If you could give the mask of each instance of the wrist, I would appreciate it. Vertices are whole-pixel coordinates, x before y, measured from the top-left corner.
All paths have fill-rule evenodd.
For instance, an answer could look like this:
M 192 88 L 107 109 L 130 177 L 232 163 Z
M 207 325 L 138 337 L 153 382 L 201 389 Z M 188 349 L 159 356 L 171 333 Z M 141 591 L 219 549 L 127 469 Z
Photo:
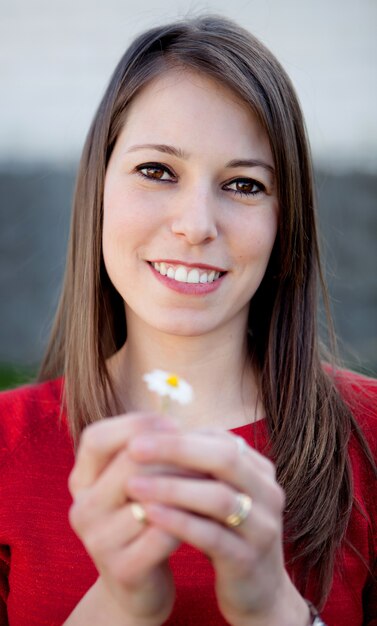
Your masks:
M 108 591 L 100 576 L 92 587 L 87 592 L 64 623 L 64 626 L 110 626 L 126 626 L 160 626 L 164 623 L 165 618 L 160 620 L 156 617 L 147 618 L 143 618 L 131 615 L 120 605 Z
M 161 626 L 166 620 L 168 616 L 165 609 L 162 612 L 155 604 L 152 610 L 150 606 L 149 614 L 145 614 L 146 605 L 147 603 L 139 598 L 135 601 L 135 598 L 127 597 L 122 589 L 117 593 L 114 589 L 114 585 L 105 580 L 100 576 L 97 580 L 101 609 L 107 617 L 106 621 L 103 626 L 113 626 L 116 624 L 120 626 Z M 112 610 L 108 613 L 110 606 Z
M 300 594 L 286 572 L 283 582 L 276 591 L 275 598 L 269 605 L 268 610 L 258 613 L 254 613 L 244 617 L 239 620 L 232 621 L 232 626 L 312 626 L 312 620 L 308 603 Z

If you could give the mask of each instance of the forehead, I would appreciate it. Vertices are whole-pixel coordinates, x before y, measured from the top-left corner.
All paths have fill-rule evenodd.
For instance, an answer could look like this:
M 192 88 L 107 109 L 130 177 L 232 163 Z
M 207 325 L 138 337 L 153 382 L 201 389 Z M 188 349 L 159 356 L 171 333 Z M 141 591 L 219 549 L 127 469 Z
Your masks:
M 228 87 L 213 78 L 198 72 L 184 68 L 182 69 L 172 69 L 153 79 L 137 93 L 128 107 L 122 133 L 122 141 L 131 142 L 151 141 L 169 143 L 179 141 L 189 150 L 190 145 L 201 143 L 210 147 L 211 143 L 218 148 L 221 143 L 229 147 L 230 142 L 239 150 L 246 151 L 257 143 L 265 158 L 270 151 L 269 143 L 266 133 L 250 106 Z

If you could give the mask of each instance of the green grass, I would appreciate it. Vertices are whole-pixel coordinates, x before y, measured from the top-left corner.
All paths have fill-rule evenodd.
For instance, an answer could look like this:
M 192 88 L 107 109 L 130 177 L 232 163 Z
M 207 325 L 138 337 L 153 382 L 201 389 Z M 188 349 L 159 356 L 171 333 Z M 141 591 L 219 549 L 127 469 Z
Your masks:
M 0 364 L 0 390 L 10 389 L 24 384 L 29 383 L 35 380 L 36 374 L 36 368 L 18 366 L 7 364 Z

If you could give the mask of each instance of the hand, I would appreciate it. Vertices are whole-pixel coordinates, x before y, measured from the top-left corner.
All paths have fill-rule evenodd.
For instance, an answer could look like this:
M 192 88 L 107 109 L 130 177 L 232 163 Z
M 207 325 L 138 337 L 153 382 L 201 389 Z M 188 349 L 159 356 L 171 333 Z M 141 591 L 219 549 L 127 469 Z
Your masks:
M 248 446 L 243 454 L 234 435 L 218 431 L 196 431 L 185 434 L 174 434 L 153 433 L 135 438 L 129 446 L 129 456 L 139 463 L 168 463 L 200 474 L 198 478 L 170 476 L 132 476 L 127 481 L 129 493 L 144 503 L 148 518 L 153 524 L 181 541 L 187 542 L 208 555 L 216 571 L 216 591 L 219 607 L 226 620 L 233 625 L 274 626 L 302 626 L 307 623 L 308 611 L 306 604 L 292 584 L 285 570 L 282 543 L 282 513 L 284 506 L 284 495 L 275 478 L 274 466 L 270 461 Z M 252 508 L 246 519 L 236 528 L 229 528 L 225 522 L 227 517 L 237 510 L 237 496 L 240 492 L 252 497 Z
M 126 487 L 127 480 L 133 473 L 157 472 L 161 475 L 170 470 L 165 466 L 139 466 L 128 456 L 127 447 L 134 436 L 149 432 L 174 431 L 174 427 L 169 421 L 138 413 L 101 421 L 89 426 L 83 433 L 79 447 L 76 462 L 69 479 L 69 487 L 74 500 L 70 513 L 70 523 L 82 541 L 100 573 L 100 583 L 93 587 L 89 596 L 91 602 L 95 590 L 97 605 L 105 603 L 109 607 L 108 618 L 112 615 L 122 616 L 119 623 L 154 625 L 163 623 L 171 611 L 174 599 L 174 585 L 167 559 L 179 544 L 179 540 L 164 530 L 152 524 L 145 525 L 133 517 Z

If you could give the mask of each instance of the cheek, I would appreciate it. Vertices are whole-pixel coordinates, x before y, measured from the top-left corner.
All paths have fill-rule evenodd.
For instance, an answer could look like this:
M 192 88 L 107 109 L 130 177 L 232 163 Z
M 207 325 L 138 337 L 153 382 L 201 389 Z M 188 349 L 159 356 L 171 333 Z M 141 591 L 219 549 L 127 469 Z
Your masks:
M 259 219 L 248 220 L 244 227 L 238 231 L 238 241 L 239 257 L 245 260 L 249 259 L 250 261 L 259 262 L 264 265 L 267 264 L 275 242 L 277 231 L 277 211 L 269 211 L 268 215 L 257 216 Z
M 156 227 L 166 205 L 166 201 L 162 194 L 157 195 L 142 189 L 136 188 L 131 185 L 117 184 L 113 183 L 105 187 L 104 200 L 104 227 L 109 231 L 113 231 L 120 230 L 119 234 L 128 231 L 143 232 Z
M 151 224 L 151 211 L 146 210 L 145 202 L 141 202 L 140 197 L 136 194 L 131 193 L 127 190 L 120 191 L 116 188 L 106 191 L 104 197 L 103 226 L 103 232 L 102 236 L 104 256 L 110 255 L 131 249 L 140 244 L 147 235 Z
M 124 196 L 114 191 L 105 190 L 104 198 L 103 215 L 102 245 L 104 262 L 110 278 L 113 282 L 116 281 L 121 269 L 124 265 L 127 250 L 133 238 L 131 233 L 132 227 L 131 213 L 128 209 L 129 205 Z
M 120 245 L 120 234 L 123 229 L 122 225 L 117 213 L 108 205 L 104 205 L 103 221 L 102 240 L 103 255 L 106 267 L 109 273 L 110 266 L 113 260 L 117 256 Z

